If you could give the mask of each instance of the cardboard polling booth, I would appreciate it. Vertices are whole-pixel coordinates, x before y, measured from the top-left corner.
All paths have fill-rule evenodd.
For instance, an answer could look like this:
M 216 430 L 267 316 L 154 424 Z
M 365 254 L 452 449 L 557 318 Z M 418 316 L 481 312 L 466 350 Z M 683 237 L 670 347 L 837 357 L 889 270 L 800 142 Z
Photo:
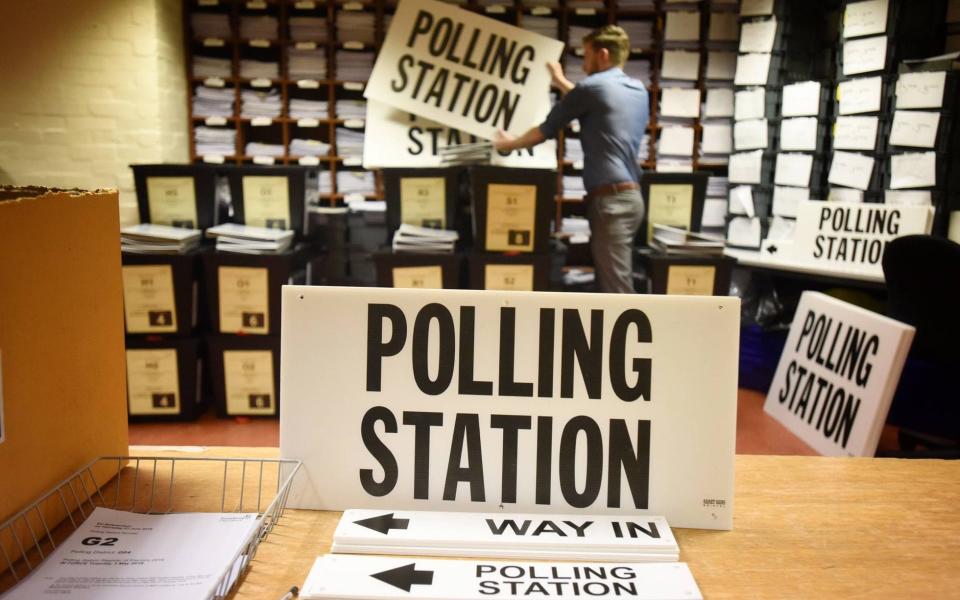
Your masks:
M 282 457 L 302 460 L 304 468 L 293 485 L 288 507 L 312 509 L 385 508 L 404 510 L 488 511 L 664 515 L 672 526 L 718 529 L 732 528 L 737 372 L 740 299 L 533 292 L 345 288 L 287 286 L 283 291 L 280 439 Z
M 2 187 L 0 195 L 0 415 L 0 523 L 90 460 L 102 455 L 126 455 L 128 446 L 125 390 L 123 293 L 121 279 L 117 191 L 108 189 L 94 192 Z

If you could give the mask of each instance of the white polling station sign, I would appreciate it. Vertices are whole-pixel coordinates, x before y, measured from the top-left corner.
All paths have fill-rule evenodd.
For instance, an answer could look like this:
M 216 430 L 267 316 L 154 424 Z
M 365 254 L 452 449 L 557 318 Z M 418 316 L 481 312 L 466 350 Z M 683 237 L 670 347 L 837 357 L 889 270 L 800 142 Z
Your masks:
M 561 60 L 564 43 L 434 0 L 400 0 L 365 90 L 364 96 L 487 139 L 492 139 L 499 128 L 517 135 L 537 124 L 537 118 L 549 104 L 550 75 L 545 64 Z
M 392 107 L 376 100 L 368 100 L 367 107 L 366 135 L 377 143 L 364 144 L 363 164 L 365 169 L 417 167 L 445 167 L 439 154 L 439 149 L 452 145 L 475 143 L 481 140 L 476 136 Z M 490 161 L 491 165 L 521 168 L 555 168 L 557 163 L 557 146 L 555 140 L 548 140 L 532 148 L 505 153 L 493 152 Z M 544 110 L 542 115 L 535 120 L 534 124 L 539 124 L 548 112 Z
M 836 456 L 874 456 L 882 429 L 915 331 L 913 327 L 819 293 L 807 291 L 802 295 L 764 407 L 766 411 L 822 455 Z
M 726 297 L 624 296 L 597 294 L 285 286 L 283 292 L 281 387 L 281 452 L 284 457 L 302 459 L 305 468 L 290 495 L 290 507 L 329 510 L 384 508 L 411 510 L 510 511 L 567 513 L 587 509 L 591 513 L 664 515 L 673 526 L 724 529 L 732 527 L 732 512 L 740 300 Z
M 367 556 L 323 555 L 316 560 L 300 592 L 300 597 L 306 600 L 333 599 L 378 599 L 404 598 L 411 599 L 478 600 L 491 597 L 507 600 L 554 597 L 559 598 L 631 598 L 653 600 L 695 600 L 703 597 L 687 565 L 683 563 L 635 563 L 627 564 L 583 562 L 555 563 L 508 562 L 479 560 L 438 560 Z

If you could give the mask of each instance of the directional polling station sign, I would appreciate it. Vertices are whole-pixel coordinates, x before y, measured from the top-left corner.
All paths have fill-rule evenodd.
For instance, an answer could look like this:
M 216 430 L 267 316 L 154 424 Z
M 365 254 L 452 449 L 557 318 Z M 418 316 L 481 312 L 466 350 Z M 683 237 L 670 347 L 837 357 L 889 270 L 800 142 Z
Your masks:
M 737 298 L 284 286 L 281 373 L 281 454 L 305 463 L 289 499 L 290 507 L 329 510 L 356 508 L 480 512 L 651 514 L 664 516 L 672 526 L 719 529 L 732 528 L 739 310 Z

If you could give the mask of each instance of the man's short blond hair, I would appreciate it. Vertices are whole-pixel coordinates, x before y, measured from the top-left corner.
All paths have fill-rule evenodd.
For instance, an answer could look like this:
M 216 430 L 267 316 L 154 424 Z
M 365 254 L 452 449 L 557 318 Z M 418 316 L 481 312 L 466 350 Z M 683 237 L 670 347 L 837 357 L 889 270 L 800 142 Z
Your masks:
M 590 44 L 595 51 L 602 49 L 607 49 L 610 56 L 611 64 L 620 67 L 624 65 L 629 54 L 630 45 L 628 36 L 624 29 L 615 25 L 607 25 L 595 30 L 583 37 L 584 44 Z

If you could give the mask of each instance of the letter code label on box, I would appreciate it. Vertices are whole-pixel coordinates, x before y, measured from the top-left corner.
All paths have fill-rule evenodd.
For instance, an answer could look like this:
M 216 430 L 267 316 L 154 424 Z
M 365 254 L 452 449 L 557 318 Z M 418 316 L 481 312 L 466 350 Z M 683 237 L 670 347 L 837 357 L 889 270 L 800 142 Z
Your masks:
M 739 299 L 725 297 L 629 296 L 524 292 L 287 286 L 283 287 L 281 454 L 304 461 L 304 471 L 291 492 L 290 507 L 326 510 L 368 509 L 489 511 L 663 515 L 673 526 L 720 529 L 731 528 L 739 329 Z
M 652 600 L 695 600 L 703 597 L 686 563 L 542 563 L 464 560 L 433 560 L 387 557 L 336 555 L 318 557 L 299 595 L 306 599 L 403 598 L 414 599 L 477 600 L 493 597 L 509 600 L 536 598 L 634 598 Z

